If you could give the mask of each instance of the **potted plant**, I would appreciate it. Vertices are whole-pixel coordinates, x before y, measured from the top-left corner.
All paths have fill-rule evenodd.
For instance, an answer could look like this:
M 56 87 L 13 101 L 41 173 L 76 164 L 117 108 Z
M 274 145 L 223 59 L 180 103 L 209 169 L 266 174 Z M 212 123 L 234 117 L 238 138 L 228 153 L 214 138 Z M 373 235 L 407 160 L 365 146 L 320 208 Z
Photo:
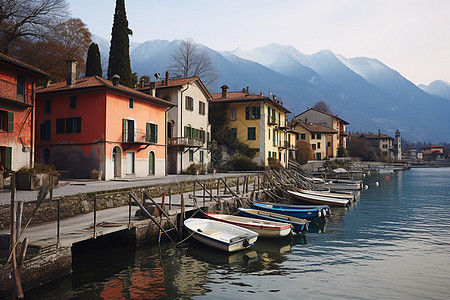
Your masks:
M 200 172 L 202 168 L 202 165 L 193 163 L 191 165 L 190 164 L 186 170 L 188 173 L 195 175 L 198 175 Z
M 24 167 L 16 172 L 16 185 L 17 189 L 26 190 L 36 190 L 43 186 L 47 186 L 51 188 L 56 188 L 58 184 L 58 178 L 59 174 L 52 165 L 39 164 L 37 163 L 33 168 Z
M 94 180 L 100 180 L 102 179 L 102 175 L 103 171 L 101 170 L 94 169 L 92 170 L 91 171 L 91 178 Z

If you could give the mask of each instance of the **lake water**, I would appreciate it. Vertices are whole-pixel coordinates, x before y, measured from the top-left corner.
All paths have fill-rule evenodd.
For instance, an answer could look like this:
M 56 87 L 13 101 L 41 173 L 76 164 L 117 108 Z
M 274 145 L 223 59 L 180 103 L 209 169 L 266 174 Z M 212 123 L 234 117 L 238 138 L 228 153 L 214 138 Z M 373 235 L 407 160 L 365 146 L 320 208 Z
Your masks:
M 125 247 L 113 250 L 93 250 L 76 258 L 73 275 L 25 294 L 27 299 L 178 299 L 182 298 L 239 299 L 417 299 L 449 299 L 450 289 L 450 168 L 417 169 L 389 174 L 371 175 L 363 181 L 370 187 L 360 193 L 358 202 L 347 209 L 333 208 L 325 227 L 309 231 L 304 238 L 298 237 L 293 240 L 258 240 L 252 248 L 231 255 L 219 252 L 188 241 L 177 246 L 167 243 L 157 246 L 148 246 L 137 249 Z

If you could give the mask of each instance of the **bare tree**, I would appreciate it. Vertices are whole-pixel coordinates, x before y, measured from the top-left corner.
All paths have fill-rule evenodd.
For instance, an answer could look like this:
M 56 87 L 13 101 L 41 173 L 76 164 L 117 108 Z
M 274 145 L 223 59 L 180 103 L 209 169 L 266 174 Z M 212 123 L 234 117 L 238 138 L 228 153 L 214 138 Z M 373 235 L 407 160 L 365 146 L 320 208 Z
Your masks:
M 333 113 L 332 112 L 327 103 L 323 101 L 320 101 L 318 102 L 311 108 L 315 109 L 325 112 L 329 113 Z
M 0 51 L 7 55 L 13 42 L 22 37 L 30 37 L 39 38 L 44 37 L 48 30 L 60 23 L 62 19 L 66 18 L 67 14 L 67 4 L 65 0 L 0 0 Z
M 207 86 L 216 80 L 217 74 L 212 62 L 210 55 L 206 49 L 202 49 L 200 45 L 191 38 L 189 38 L 180 42 L 176 51 L 171 55 L 174 62 L 170 67 L 170 72 L 183 78 L 198 76 L 205 84 Z

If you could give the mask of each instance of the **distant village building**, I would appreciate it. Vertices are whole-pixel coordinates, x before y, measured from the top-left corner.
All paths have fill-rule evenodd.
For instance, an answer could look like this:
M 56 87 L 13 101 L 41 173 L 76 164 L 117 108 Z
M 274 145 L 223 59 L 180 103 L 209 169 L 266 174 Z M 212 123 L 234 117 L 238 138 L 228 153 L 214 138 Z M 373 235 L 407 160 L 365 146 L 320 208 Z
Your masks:
M 311 108 L 301 113 L 293 118 L 293 121 L 297 121 L 302 122 L 306 124 L 310 122 L 318 124 L 336 130 L 338 134 L 334 134 L 332 139 L 327 141 L 327 148 L 329 143 L 332 150 L 332 154 L 327 156 L 331 158 L 338 156 L 338 149 L 346 149 L 346 144 L 347 134 L 346 127 L 349 123 L 344 120 L 340 118 L 336 115 L 316 109 Z
M 423 153 L 423 159 L 426 160 L 444 160 L 444 147 L 442 146 L 432 144 L 428 146 L 422 147 Z
M 106 180 L 117 178 L 152 176 L 164 176 L 166 172 L 166 119 L 167 110 L 174 105 L 165 100 L 146 94 L 137 91 L 120 84 L 120 79 L 118 75 L 113 76 L 112 81 L 96 76 L 81 78 L 76 81 L 76 61 L 69 60 L 67 66 L 67 81 L 52 84 L 39 90 L 37 94 L 36 105 L 36 159 L 46 163 L 53 164 L 57 170 L 67 171 L 72 178 L 89 178 L 92 170 L 102 171 L 102 178 Z
M 35 82 L 41 78 L 50 77 L 45 72 L 6 55 L 0 53 L 0 166 L 1 170 L 7 169 L 16 171 L 23 167 L 32 167 L 34 160 L 35 139 L 34 141 L 35 125 Z
M 395 159 L 399 161 L 402 160 L 402 153 L 401 136 L 400 131 L 397 129 L 395 133 L 394 146 L 393 152 L 394 158 Z
M 228 92 L 228 86 L 222 85 L 222 93 L 212 94 L 213 100 L 210 104 L 226 104 L 227 114 L 229 118 L 230 138 L 236 139 L 252 148 L 258 148 L 259 152 L 253 160 L 257 163 L 268 167 L 269 158 L 276 158 L 283 166 L 288 167 L 288 151 L 293 144 L 292 141 L 293 135 L 288 132 L 287 114 L 291 112 L 274 96 L 268 97 L 261 95 L 251 94 L 248 87 L 238 92 Z
M 306 123 L 298 121 L 293 121 L 290 123 L 290 127 L 296 134 L 296 140 L 301 140 L 306 142 L 310 144 L 313 151 L 315 160 L 320 160 L 329 158 L 334 156 L 337 152 L 337 144 L 332 142 L 336 140 L 336 135 L 339 134 L 337 130 L 315 123 L 310 122 Z
M 350 139 L 359 138 L 357 139 L 362 139 L 366 140 L 371 150 L 378 154 L 379 153 L 381 158 L 394 159 L 394 149 L 393 144 L 395 139 L 387 135 L 383 134 L 378 129 L 378 135 L 371 132 L 367 133 L 350 133 L 349 135 Z
M 152 82 L 146 86 L 141 80 L 138 90 L 166 100 L 175 105 L 168 112 L 167 127 L 168 149 L 167 170 L 169 174 L 178 174 L 184 172 L 192 164 L 199 164 L 203 170 L 207 170 L 211 162 L 211 155 L 209 147 L 211 144 L 210 135 L 209 112 L 209 103 L 212 99 L 211 95 L 200 79 L 197 77 L 178 79 L 170 79 L 167 71 L 166 76 L 163 80 Z
M 407 148 L 409 149 L 405 149 L 402 154 L 402 159 L 412 162 L 418 161 L 423 159 L 423 152 L 421 151 L 419 151 L 415 148 Z

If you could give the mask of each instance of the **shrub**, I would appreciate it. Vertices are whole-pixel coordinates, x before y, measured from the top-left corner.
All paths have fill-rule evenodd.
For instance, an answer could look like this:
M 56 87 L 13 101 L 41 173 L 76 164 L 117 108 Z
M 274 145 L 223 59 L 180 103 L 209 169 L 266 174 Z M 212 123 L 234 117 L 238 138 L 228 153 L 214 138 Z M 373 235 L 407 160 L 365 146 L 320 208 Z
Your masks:
M 49 165 L 37 163 L 31 168 L 27 167 L 23 167 L 17 171 L 17 173 L 22 174 L 52 174 L 59 175 L 59 173 L 58 173 L 53 165 Z
M 250 158 L 248 156 L 237 154 L 232 157 L 228 164 L 229 164 L 231 170 L 242 171 L 249 171 L 256 170 L 258 167 L 257 163 L 256 163 Z
M 202 165 L 200 164 L 191 163 L 193 164 L 189 165 L 187 169 L 185 170 L 189 173 L 194 174 L 201 171 L 202 169 Z

